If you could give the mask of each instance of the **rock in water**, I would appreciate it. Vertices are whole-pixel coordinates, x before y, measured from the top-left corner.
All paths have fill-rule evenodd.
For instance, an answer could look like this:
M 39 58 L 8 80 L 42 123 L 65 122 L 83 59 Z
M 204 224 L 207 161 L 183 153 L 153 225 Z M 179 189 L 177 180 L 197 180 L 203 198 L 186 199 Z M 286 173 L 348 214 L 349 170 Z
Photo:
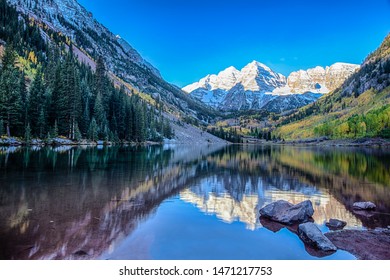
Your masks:
M 377 207 L 376 206 L 374 203 L 370 202 L 356 202 L 353 204 L 353 208 L 360 210 L 373 210 Z
M 260 213 L 261 215 L 271 219 L 273 217 L 274 217 L 280 213 L 285 211 L 293 206 L 294 205 L 284 200 L 280 200 L 275 202 L 274 202 L 267 205 L 261 209 L 260 208 Z
M 314 212 L 312 204 L 310 200 L 307 200 L 295 205 L 283 200 L 279 200 L 268 205 L 259 210 L 262 216 L 274 221 L 276 221 L 285 224 L 290 224 L 306 222 L 310 220 Z
M 329 222 L 326 222 L 326 226 L 331 229 L 341 229 L 345 227 L 347 223 L 343 221 L 336 219 L 330 219 Z
M 300 224 L 298 228 L 298 233 L 299 237 L 303 240 L 303 242 L 309 245 L 322 250 L 325 251 L 335 251 L 338 249 L 337 248 L 327 237 L 323 235 L 319 228 L 313 223 L 309 222 L 301 224 Z

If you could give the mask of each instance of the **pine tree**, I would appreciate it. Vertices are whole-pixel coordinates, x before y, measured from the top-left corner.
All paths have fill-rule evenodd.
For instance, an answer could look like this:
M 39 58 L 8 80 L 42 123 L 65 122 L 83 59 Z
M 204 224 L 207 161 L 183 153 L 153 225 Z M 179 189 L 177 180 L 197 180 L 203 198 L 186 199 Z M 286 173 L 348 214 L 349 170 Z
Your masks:
M 12 45 L 13 44 L 6 46 L 4 54 L 2 58 L 2 71 L 8 70 L 11 69 L 15 69 L 15 63 L 17 56 L 17 54 L 14 49 Z
M 74 76 L 72 88 L 69 94 L 69 99 L 68 103 L 69 109 L 69 120 L 70 118 L 69 127 L 69 138 L 73 139 L 75 138 L 75 134 L 76 128 L 76 126 L 79 133 L 80 133 L 77 122 L 81 114 L 81 89 L 79 72 L 75 68 L 73 72 Z
M 24 72 L 21 72 L 19 76 L 19 88 L 18 86 L 19 93 L 21 100 L 21 110 L 20 114 L 21 118 L 21 122 L 22 128 L 19 130 L 24 131 L 27 124 L 28 112 L 28 98 L 27 93 L 25 76 Z
M 0 138 L 3 134 L 4 136 L 4 124 L 2 119 L 0 117 Z
M 173 132 L 168 119 L 165 119 L 164 124 L 164 137 L 169 138 L 167 139 L 171 139 L 173 136 Z
M 79 123 L 79 127 L 82 134 L 83 135 L 87 135 L 88 130 L 90 122 L 90 108 L 91 92 L 88 85 L 87 80 L 84 78 L 81 82 L 81 89 L 80 87 L 81 94 L 82 112 Z
M 45 114 L 43 106 L 40 110 L 40 111 L 37 123 L 37 127 L 38 137 L 42 139 L 43 139 L 46 131 L 45 129 L 46 123 L 46 121 Z
M 94 85 L 94 93 L 96 98 L 100 93 L 100 96 L 106 105 L 108 106 L 109 95 L 108 92 L 107 83 L 108 85 L 108 80 L 106 76 L 106 70 L 104 62 L 102 57 L 100 56 L 99 56 L 96 63 L 96 71 L 94 77 L 95 82 Z M 109 109 L 106 106 L 105 109 Z
M 155 116 L 154 118 L 153 110 L 150 110 L 149 116 L 148 120 L 149 118 L 148 124 L 149 122 L 149 133 L 148 138 L 152 141 L 158 141 L 158 138 L 156 130 L 156 125 Z
M 143 105 L 141 101 L 138 101 L 135 106 L 135 122 L 134 126 L 135 130 L 134 134 L 136 135 L 135 140 L 138 142 L 144 142 L 146 138 L 145 121 L 145 110 Z
M 125 101 L 125 110 L 126 114 L 125 117 L 125 135 L 123 139 L 125 139 L 129 141 L 132 141 L 133 139 L 133 133 L 134 129 L 133 124 L 133 119 L 134 115 L 133 110 L 133 106 L 131 102 L 132 98 L 130 98 Z
M 118 105 L 115 109 L 116 115 L 117 129 L 116 136 L 121 138 L 122 139 L 126 138 L 125 137 L 126 125 L 125 117 L 126 119 L 126 98 L 128 98 L 123 88 L 121 88 L 121 90 L 118 94 L 120 98 L 118 101 Z
M 89 127 L 88 132 L 88 138 L 93 141 L 99 140 L 98 139 L 98 126 L 96 122 L 95 118 L 92 118 L 92 120 Z
M 106 125 L 107 125 L 106 113 L 104 108 L 103 101 L 101 94 L 99 93 L 96 98 L 95 102 L 94 111 L 94 116 L 93 116 L 101 133 L 104 133 Z M 105 135 L 99 135 L 103 137 Z
M 67 91 L 65 83 L 66 71 L 66 64 L 60 65 L 59 63 L 56 67 L 56 74 L 54 80 L 50 86 L 51 92 L 51 99 L 50 114 L 49 121 L 52 126 L 54 122 L 57 122 L 58 130 L 59 135 L 66 135 L 68 126 L 67 123 L 67 102 L 68 98 L 67 95 Z
M 41 136 L 46 134 L 44 130 L 45 126 L 45 117 L 44 106 L 45 102 L 44 95 L 44 89 L 41 69 L 38 69 L 37 73 L 32 83 L 30 90 L 30 95 L 28 115 L 28 121 L 31 125 L 32 136 Z
M 8 46 L 3 56 L 2 61 L 2 68 L 0 80 L 0 109 L 1 117 L 4 123 L 8 137 L 12 136 L 11 135 L 11 130 L 16 133 L 18 128 L 20 124 L 22 107 L 21 97 L 18 88 L 19 76 L 18 71 L 15 66 L 16 60 L 16 54 L 12 47 Z
M 55 138 L 59 137 L 58 136 L 58 128 L 57 121 L 55 121 L 52 133 L 52 137 Z
M 75 69 L 73 63 L 73 55 L 71 51 L 66 57 L 66 59 L 62 69 L 61 99 L 62 99 L 59 115 L 60 119 L 58 123 L 59 127 L 59 134 L 69 137 L 67 138 L 72 138 L 72 131 L 73 133 L 72 125 L 73 97 L 75 94 L 75 72 L 74 74 Z M 71 46 L 69 49 L 71 50 Z
M 108 125 L 105 125 L 103 128 L 103 133 L 101 134 L 103 139 L 105 140 L 103 141 L 109 141 L 111 131 L 109 130 Z
M 77 123 L 75 125 L 74 133 L 74 137 L 73 139 L 77 141 L 80 141 L 82 138 L 82 136 Z
M 30 124 L 28 123 L 25 130 L 24 138 L 27 144 L 29 144 L 31 139 L 31 131 Z

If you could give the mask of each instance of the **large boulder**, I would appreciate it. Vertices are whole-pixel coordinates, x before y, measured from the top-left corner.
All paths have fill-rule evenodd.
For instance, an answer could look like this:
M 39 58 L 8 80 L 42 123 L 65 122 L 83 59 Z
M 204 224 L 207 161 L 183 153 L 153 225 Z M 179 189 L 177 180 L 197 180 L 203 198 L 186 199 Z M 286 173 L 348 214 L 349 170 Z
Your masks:
M 312 204 L 310 200 L 307 200 L 295 205 L 283 200 L 280 200 L 269 204 L 261 209 L 260 208 L 260 212 L 261 216 L 277 222 L 290 225 L 293 224 L 306 222 L 310 220 L 314 212 Z
M 335 251 L 338 249 L 337 248 L 327 237 L 323 235 L 321 231 L 314 223 L 308 222 L 306 223 L 300 224 L 298 227 L 298 233 L 299 237 L 303 240 L 303 242 L 311 246 L 324 251 Z
M 356 202 L 353 204 L 353 208 L 357 210 L 373 210 L 377 207 L 376 206 L 374 203 L 367 201 L 369 202 Z
M 343 221 L 336 219 L 330 219 L 329 222 L 326 222 L 326 226 L 330 229 L 332 230 L 341 229 L 345 227 L 347 223 L 344 221 Z

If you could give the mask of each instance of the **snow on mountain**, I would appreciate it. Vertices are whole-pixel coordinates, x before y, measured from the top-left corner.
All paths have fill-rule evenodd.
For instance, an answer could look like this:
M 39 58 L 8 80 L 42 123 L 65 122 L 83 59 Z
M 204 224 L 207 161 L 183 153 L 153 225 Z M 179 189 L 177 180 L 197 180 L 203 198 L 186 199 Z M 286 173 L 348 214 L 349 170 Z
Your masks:
M 281 74 L 275 72 L 267 66 L 254 60 L 239 71 L 235 67 L 230 67 L 222 71 L 217 75 L 213 74 L 183 88 L 184 91 L 208 105 L 218 109 L 228 111 L 258 109 L 265 109 L 277 112 L 294 109 L 308 104 L 315 101 L 323 94 L 330 92 L 338 87 L 352 74 L 360 67 L 358 65 L 343 63 L 337 63 L 325 68 L 318 66 L 311 69 L 292 72 L 287 78 Z
M 244 87 L 244 91 L 263 92 L 270 92 L 276 88 L 283 86 L 286 82 L 286 78 L 281 74 L 279 74 L 273 71 L 267 66 L 263 64 L 256 61 L 253 61 L 244 67 L 241 71 L 241 78 L 240 82 Z
M 332 91 L 341 86 L 344 81 L 357 70 L 359 69 L 359 65 L 344 63 L 336 63 L 328 67 L 324 68 L 318 66 L 314 68 L 306 70 L 300 70 L 296 72 L 292 72 L 287 79 L 287 83 L 292 93 L 314 92 L 323 94 Z
M 231 66 L 226 69 L 222 71 L 217 75 L 213 74 L 214 75 L 209 75 L 203 78 L 198 82 L 194 83 L 182 89 L 187 92 L 191 92 L 199 88 L 203 88 L 209 90 L 217 90 L 215 89 L 229 90 L 239 81 L 241 73 L 235 68 Z
M 211 91 L 218 89 L 220 89 L 228 91 L 238 84 L 242 84 L 245 91 L 257 91 L 264 92 L 271 91 L 275 88 L 282 86 L 286 83 L 286 79 L 283 75 L 273 72 L 270 68 L 263 64 L 256 61 L 254 61 L 246 65 L 240 72 L 232 66 L 227 68 L 219 73 L 218 75 L 213 74 L 205 77 L 194 83 L 183 88 L 187 93 L 190 93 L 197 89 L 202 88 Z
M 340 87 L 345 80 L 358 70 L 361 69 L 359 65 L 343 63 L 336 63 L 327 68 L 326 66 L 326 70 L 325 85 L 332 91 L 337 88 Z

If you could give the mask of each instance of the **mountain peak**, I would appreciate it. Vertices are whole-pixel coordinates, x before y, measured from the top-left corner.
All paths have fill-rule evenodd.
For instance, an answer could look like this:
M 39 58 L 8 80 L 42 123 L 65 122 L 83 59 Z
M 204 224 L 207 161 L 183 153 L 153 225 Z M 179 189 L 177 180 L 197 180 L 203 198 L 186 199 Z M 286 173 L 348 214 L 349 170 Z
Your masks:
M 227 68 L 218 73 L 218 75 L 212 74 L 205 77 L 194 83 L 183 88 L 184 91 L 190 93 L 199 88 L 210 90 L 215 90 L 219 89 L 224 90 L 230 90 L 238 84 L 241 84 L 245 90 L 264 92 L 272 92 L 277 87 L 285 85 L 286 81 L 284 76 L 275 72 L 264 64 L 254 60 L 239 71 L 233 65 Z
M 227 77 L 231 76 L 236 78 L 237 79 L 240 74 L 240 71 L 235 68 L 234 66 L 231 66 L 225 69 L 220 72 L 219 71 L 218 77 L 223 78 L 223 77 Z
M 305 70 L 299 70 L 290 74 L 288 78 L 274 71 L 266 65 L 260 62 L 254 60 L 245 66 L 239 71 L 235 67 L 231 66 L 222 71 L 217 75 L 209 75 L 197 82 L 183 88 L 183 90 L 205 103 L 215 107 L 228 110 L 248 108 L 249 109 L 258 109 L 269 101 L 277 96 L 290 96 L 303 95 L 298 98 L 303 102 L 298 102 L 294 106 L 299 107 L 314 101 L 322 94 L 327 93 L 341 85 L 359 66 L 352 64 L 339 62 L 325 68 L 320 66 Z
M 239 70 L 238 70 L 233 66 L 229 66 L 231 67 L 228 67 L 225 69 L 220 72 L 239 72 Z
M 274 71 L 264 64 L 254 60 L 250 63 L 245 66 L 241 71 L 241 82 L 246 90 L 260 92 L 272 92 L 275 88 L 284 86 L 286 83 L 286 78 L 282 75 L 278 73 L 274 72 Z
M 255 69 L 261 68 L 269 72 L 273 71 L 266 65 L 262 63 L 255 60 L 253 60 L 253 61 L 246 65 L 244 68 L 246 67 L 251 68 L 257 68 Z

